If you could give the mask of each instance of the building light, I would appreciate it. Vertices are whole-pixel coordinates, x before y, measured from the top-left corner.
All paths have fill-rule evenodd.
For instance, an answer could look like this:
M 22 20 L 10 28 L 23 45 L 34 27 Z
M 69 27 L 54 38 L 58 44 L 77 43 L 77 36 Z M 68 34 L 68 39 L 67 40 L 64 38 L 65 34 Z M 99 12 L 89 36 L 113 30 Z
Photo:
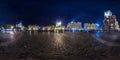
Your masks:
M 98 27 L 101 25 L 97 24 L 95 25 Z
M 104 15 L 107 19 L 109 16 L 112 16 L 112 12 L 109 10 L 105 12 L 104 11 Z
M 62 22 L 60 21 L 56 23 L 56 26 L 61 26 L 62 24 Z
M 13 27 L 15 26 L 11 26 L 11 29 L 15 28 Z

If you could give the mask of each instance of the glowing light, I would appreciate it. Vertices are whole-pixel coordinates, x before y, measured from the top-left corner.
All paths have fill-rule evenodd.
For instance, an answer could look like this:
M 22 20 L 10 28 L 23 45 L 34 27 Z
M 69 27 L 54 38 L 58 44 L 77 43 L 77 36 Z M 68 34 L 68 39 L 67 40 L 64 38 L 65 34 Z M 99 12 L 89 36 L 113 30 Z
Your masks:
M 9 33 L 13 35 L 15 33 L 13 31 L 9 31 Z
M 104 13 L 105 17 L 109 18 L 107 17 L 112 16 L 112 12 L 109 10 L 105 12 Z
M 72 30 L 76 30 L 76 28 L 72 28 Z
M 74 21 L 71 21 L 71 23 L 74 23 Z
M 96 23 L 97 27 L 101 26 L 98 24 L 97 24 Z
M 14 29 L 12 30 L 16 31 L 16 29 Z
M 15 28 L 13 27 L 15 26 L 11 26 L 11 29 Z
M 60 22 L 58 22 L 57 21 L 56 26 L 61 26 L 62 24 L 61 20 Z
M 42 29 L 43 30 L 45 30 L 44 26 Z
M 75 32 L 76 30 L 76 28 L 72 28 L 72 32 Z
M 90 30 L 86 29 L 87 32 L 90 32 L 88 31 Z

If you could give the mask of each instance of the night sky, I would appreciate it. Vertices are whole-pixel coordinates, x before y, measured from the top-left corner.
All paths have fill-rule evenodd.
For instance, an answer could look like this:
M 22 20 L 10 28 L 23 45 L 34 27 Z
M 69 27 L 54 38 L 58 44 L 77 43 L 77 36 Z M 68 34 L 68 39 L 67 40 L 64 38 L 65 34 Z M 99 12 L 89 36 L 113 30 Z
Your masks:
M 33 24 L 37 24 L 42 26 L 44 25 L 48 25 L 55 24 L 55 22 L 61 20 L 65 26 L 68 22 L 73 21 L 79 21 L 84 23 L 86 22 L 93 23 L 91 22 L 95 23 L 102 22 L 102 21 L 104 18 L 104 11 L 109 10 L 110 10 L 114 13 L 113 14 L 117 16 L 117 19 L 120 23 L 120 1 L 114 0 L 116 1 L 112 0 L 114 1 L 109 0 L 99 1 L 95 0 L 91 1 L 83 0 L 84 1 L 76 0 L 2 0 L 4 1 L 0 1 L 0 25 L 3 24 L 15 24 L 17 22 L 22 21 L 24 25 Z

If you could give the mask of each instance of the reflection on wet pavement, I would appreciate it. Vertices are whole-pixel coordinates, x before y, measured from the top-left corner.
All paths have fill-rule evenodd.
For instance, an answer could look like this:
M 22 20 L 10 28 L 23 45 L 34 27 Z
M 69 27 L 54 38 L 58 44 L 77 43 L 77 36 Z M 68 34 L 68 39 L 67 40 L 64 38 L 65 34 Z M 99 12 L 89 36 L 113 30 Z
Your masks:
M 108 46 L 120 46 L 120 38 L 119 40 L 120 35 L 117 33 L 104 33 L 96 32 L 95 35 L 92 36 L 101 43 Z
M 105 43 L 106 42 L 102 43 L 103 42 L 102 40 L 107 41 L 108 38 L 110 38 L 110 35 L 106 36 L 108 34 L 106 33 L 94 33 L 76 32 L 68 32 L 60 33 L 46 32 L 42 32 L 32 31 L 30 32 L 0 32 L 0 59 L 4 58 L 8 59 L 7 58 L 14 60 L 22 59 L 34 60 L 35 59 L 72 59 L 72 60 L 76 59 L 80 60 L 79 59 L 85 60 L 84 59 L 88 60 L 89 59 L 93 60 L 94 59 L 103 59 L 108 60 L 105 58 L 110 58 L 116 56 L 114 57 L 119 57 L 120 55 L 120 47 L 118 46 L 110 46 L 106 44 L 109 42 Z M 119 34 L 112 34 L 114 35 L 112 40 L 116 39 L 118 38 Z M 98 39 L 102 39 L 100 40 Z M 102 37 L 103 36 L 105 37 Z
M 1 32 L 0 35 L 1 33 L 0 37 L 1 43 L 0 45 L 3 46 L 5 46 L 10 44 L 17 40 L 17 39 L 21 37 L 21 35 L 20 33 L 18 37 L 18 32 L 8 31 L 5 32 Z M 16 35 L 17 35 L 17 36 L 16 37 Z

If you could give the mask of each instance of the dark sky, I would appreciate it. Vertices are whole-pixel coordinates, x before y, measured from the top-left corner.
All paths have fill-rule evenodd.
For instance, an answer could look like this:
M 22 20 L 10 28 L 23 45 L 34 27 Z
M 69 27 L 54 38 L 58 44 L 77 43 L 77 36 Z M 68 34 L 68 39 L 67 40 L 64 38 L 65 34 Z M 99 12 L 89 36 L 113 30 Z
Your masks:
M 73 20 L 75 21 L 86 22 L 90 22 L 90 23 L 94 22 L 94 23 L 98 22 L 102 22 L 102 21 L 104 18 L 104 11 L 109 10 L 111 10 L 117 17 L 117 21 L 118 19 L 120 23 L 120 1 L 115 0 L 111 1 L 113 0 L 102 0 L 104 1 L 92 0 L 93 1 L 87 0 L 89 1 L 85 0 L 81 1 L 82 0 L 2 0 L 4 1 L 0 1 L 0 24 L 7 24 L 7 23 L 11 24 L 15 24 L 15 23 L 20 21 L 20 20 L 22 21 L 24 25 L 33 24 L 38 24 L 43 26 L 44 25 L 55 24 L 55 22 L 60 20 L 65 24 Z

